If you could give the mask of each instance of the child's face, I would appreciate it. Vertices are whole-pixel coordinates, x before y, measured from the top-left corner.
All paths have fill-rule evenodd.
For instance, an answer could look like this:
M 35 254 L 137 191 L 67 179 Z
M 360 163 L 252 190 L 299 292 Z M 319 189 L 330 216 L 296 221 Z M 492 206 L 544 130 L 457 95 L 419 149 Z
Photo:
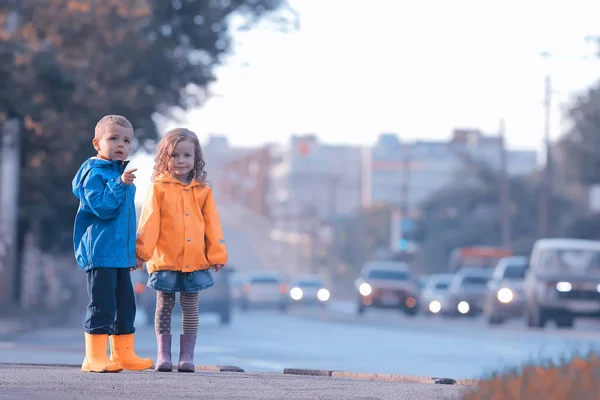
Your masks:
M 105 129 L 100 138 L 94 138 L 93 143 L 94 147 L 100 155 L 111 160 L 124 160 L 128 157 L 133 137 L 133 130 L 116 124 L 110 124 Z
M 169 172 L 177 179 L 181 181 L 185 181 L 194 167 L 195 157 L 195 146 L 190 140 L 181 140 L 175 147 L 169 161 Z

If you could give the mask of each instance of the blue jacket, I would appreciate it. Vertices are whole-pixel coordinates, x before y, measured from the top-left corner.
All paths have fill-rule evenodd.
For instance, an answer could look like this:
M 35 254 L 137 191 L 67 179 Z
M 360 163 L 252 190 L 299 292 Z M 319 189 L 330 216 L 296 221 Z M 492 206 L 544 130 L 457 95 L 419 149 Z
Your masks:
M 135 186 L 124 184 L 120 178 L 128 162 L 106 160 L 96 157 L 92 157 L 83 163 L 72 182 L 72 188 L 74 195 L 81 201 L 74 222 L 74 248 L 76 261 L 85 272 L 98 267 L 127 268 L 135 266 L 136 235 Z

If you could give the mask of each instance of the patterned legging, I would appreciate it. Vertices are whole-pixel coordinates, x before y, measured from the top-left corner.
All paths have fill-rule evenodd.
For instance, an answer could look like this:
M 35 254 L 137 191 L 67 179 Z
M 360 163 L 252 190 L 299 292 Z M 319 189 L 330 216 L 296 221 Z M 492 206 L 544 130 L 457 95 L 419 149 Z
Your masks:
M 175 305 L 176 297 L 176 293 L 166 293 L 157 291 L 157 295 L 155 319 L 155 330 L 157 334 L 171 334 L 171 323 L 172 313 Z M 180 304 L 182 312 L 182 334 L 196 335 L 198 331 L 199 316 L 198 293 L 180 293 Z

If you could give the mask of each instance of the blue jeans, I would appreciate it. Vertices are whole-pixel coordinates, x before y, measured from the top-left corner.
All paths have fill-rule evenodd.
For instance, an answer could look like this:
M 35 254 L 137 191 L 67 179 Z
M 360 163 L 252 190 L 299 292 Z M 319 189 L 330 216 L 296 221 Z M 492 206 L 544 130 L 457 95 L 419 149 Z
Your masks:
M 135 332 L 134 324 L 136 312 L 135 296 L 132 284 L 129 268 L 108 268 L 102 267 L 87 271 L 87 289 L 90 301 L 87 308 L 86 318 L 84 324 L 84 331 L 90 334 L 130 334 Z

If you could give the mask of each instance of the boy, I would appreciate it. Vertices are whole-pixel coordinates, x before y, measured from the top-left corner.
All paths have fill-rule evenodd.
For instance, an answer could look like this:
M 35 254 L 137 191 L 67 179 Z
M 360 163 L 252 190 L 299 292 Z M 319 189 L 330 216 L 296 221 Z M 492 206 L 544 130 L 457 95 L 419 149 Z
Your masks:
M 135 269 L 136 229 L 134 169 L 125 170 L 133 136 L 133 126 L 124 116 L 107 115 L 97 123 L 92 143 L 98 154 L 83 163 L 72 182 L 73 193 L 80 201 L 74 225 L 74 247 L 77 264 L 86 272 L 89 301 L 84 329 L 86 355 L 82 365 L 83 372 L 119 372 L 123 370 L 144 370 L 152 367 L 152 360 L 139 358 L 134 351 L 134 321 L 136 312 L 135 297 L 129 272 Z M 110 335 L 111 359 L 107 355 L 107 344 Z

